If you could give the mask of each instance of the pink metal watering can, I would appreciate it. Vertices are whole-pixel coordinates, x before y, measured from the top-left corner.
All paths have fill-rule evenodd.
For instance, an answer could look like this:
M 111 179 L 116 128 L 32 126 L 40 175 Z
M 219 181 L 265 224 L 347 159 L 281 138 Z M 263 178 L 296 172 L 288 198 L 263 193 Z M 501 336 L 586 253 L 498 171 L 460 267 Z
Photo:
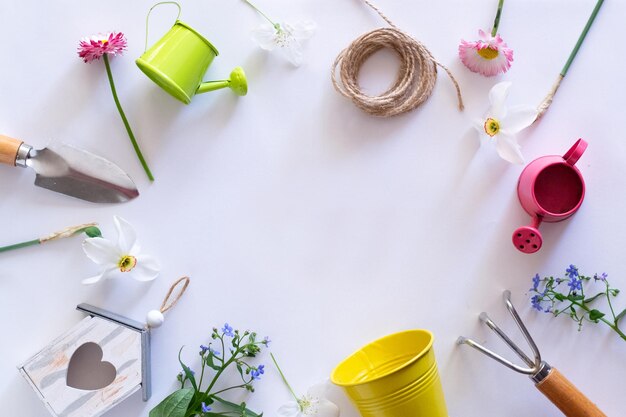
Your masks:
M 563 156 L 545 156 L 532 161 L 523 171 L 520 176 L 517 189 L 519 200 L 525 211 L 532 216 L 532 225 L 520 227 L 514 231 L 512 238 L 513 243 L 517 249 L 524 253 L 535 253 L 541 248 L 543 240 L 538 228 L 541 222 L 556 222 L 564 220 L 573 215 L 581 207 L 585 193 L 585 185 L 582 175 L 575 165 L 586 149 L 588 144 L 583 139 L 579 139 Z

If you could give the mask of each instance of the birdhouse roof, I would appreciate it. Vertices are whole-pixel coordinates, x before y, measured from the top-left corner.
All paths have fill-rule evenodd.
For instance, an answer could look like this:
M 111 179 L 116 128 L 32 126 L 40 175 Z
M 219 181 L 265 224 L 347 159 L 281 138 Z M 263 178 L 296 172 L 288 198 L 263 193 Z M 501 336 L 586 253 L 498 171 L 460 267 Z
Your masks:
M 148 400 L 151 394 L 150 377 L 150 338 L 149 331 L 143 324 L 111 312 L 86 304 L 80 304 L 77 309 L 89 315 L 80 322 L 55 340 L 18 368 L 22 374 L 39 396 L 53 416 L 74 417 L 97 417 L 114 407 L 141 388 L 144 401 Z M 96 382 L 90 375 L 105 376 L 103 380 Z

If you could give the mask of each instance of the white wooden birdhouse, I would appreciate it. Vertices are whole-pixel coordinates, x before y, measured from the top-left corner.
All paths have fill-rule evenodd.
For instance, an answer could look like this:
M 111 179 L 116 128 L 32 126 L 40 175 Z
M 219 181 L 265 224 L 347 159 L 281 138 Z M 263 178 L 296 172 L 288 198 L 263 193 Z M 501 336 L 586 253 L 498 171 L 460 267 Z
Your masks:
M 103 414 L 137 391 L 141 389 L 144 401 L 148 400 L 151 394 L 150 379 L 150 334 L 143 324 L 86 304 L 80 304 L 77 309 L 88 314 L 81 322 L 47 346 L 19 367 L 21 373 L 39 396 L 54 417 L 95 417 Z

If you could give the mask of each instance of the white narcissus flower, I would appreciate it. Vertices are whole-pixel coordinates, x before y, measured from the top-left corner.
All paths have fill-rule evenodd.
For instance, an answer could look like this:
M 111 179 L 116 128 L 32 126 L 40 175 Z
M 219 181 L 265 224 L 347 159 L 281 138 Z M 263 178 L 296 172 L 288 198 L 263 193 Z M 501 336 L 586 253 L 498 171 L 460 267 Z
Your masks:
M 271 51 L 277 48 L 285 57 L 290 62 L 297 67 L 301 65 L 303 61 L 303 57 L 301 41 L 311 38 L 315 32 L 316 24 L 311 21 L 299 21 L 292 24 L 286 22 L 282 24 L 278 23 L 271 24 L 267 23 L 261 25 L 252 31 L 252 39 L 263 49 Z
M 277 413 L 279 417 L 305 417 L 309 416 L 318 417 L 339 417 L 340 414 L 338 406 L 326 398 L 326 384 L 321 383 L 311 387 L 307 392 L 307 394 L 297 399 L 297 401 L 291 401 L 285 404 L 278 409 Z
M 83 249 L 88 258 L 103 268 L 98 275 L 83 280 L 82 284 L 93 284 L 104 278 L 113 278 L 123 276 L 129 276 L 140 281 L 149 281 L 155 279 L 161 270 L 157 261 L 151 256 L 140 254 L 140 248 L 137 243 L 135 230 L 127 221 L 115 215 L 114 221 L 118 236 L 117 243 L 101 237 L 88 238 L 83 243 Z
M 474 125 L 480 136 L 490 142 L 495 143 L 496 149 L 500 157 L 511 163 L 520 164 L 524 164 L 524 159 L 521 152 L 521 148 L 516 139 L 515 135 L 532 124 L 536 120 L 538 112 L 535 108 L 528 106 L 515 106 L 507 109 L 505 103 L 511 84 L 510 82 L 502 82 L 497 84 L 490 90 L 489 97 L 491 105 L 484 118 L 476 120 Z

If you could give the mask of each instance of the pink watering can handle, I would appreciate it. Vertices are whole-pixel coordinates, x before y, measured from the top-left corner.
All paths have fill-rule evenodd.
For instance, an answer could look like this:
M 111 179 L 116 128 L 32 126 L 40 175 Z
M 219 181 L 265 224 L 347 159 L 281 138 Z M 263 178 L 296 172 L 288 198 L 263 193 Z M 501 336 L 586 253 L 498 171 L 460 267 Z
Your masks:
M 566 163 L 574 166 L 585 151 L 588 145 L 587 142 L 582 139 L 578 139 L 574 145 L 567 151 L 563 157 Z

